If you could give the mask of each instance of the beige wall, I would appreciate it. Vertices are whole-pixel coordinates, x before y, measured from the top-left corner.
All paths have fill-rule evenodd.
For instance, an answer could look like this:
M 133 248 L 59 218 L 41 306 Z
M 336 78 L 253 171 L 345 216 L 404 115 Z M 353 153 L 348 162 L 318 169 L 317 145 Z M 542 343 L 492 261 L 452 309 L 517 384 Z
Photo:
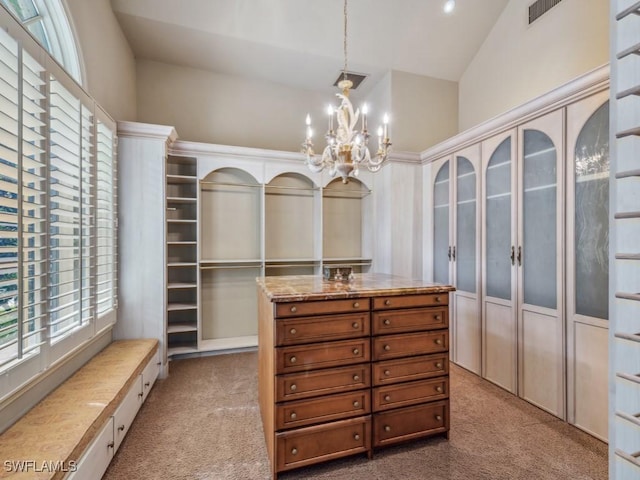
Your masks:
M 290 151 L 299 151 L 305 135 L 305 116 L 310 112 L 314 134 L 313 138 L 317 151 L 321 151 L 327 126 L 326 106 L 332 101 L 337 104 L 337 99 L 328 94 L 299 89 L 264 81 L 214 73 L 209 71 L 183 67 L 140 59 L 137 64 L 138 92 L 138 120 L 142 122 L 170 125 L 175 127 L 182 140 Z
M 392 71 L 391 92 L 392 122 L 390 130 L 394 150 L 399 151 L 419 152 L 444 140 L 456 134 L 458 122 L 458 86 L 456 82 L 444 80 L 397 71 Z
M 80 53 L 84 62 L 84 87 L 99 104 L 116 120 L 136 120 L 136 88 L 135 59 L 111 8 L 109 0 L 66 0 L 67 5 L 80 47 Z
M 459 85 L 459 130 L 463 131 L 540 95 L 584 73 L 608 62 L 609 54 L 609 0 L 564 0 L 529 26 L 527 17 L 530 0 L 510 0 L 501 16 L 461 78 Z

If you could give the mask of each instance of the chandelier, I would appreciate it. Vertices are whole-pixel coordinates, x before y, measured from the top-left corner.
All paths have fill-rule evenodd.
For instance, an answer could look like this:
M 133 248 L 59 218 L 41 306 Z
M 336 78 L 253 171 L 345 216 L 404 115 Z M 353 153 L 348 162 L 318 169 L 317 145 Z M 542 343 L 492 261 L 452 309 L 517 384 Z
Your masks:
M 335 108 L 329 105 L 327 114 L 329 115 L 328 130 L 325 136 L 327 144 L 321 156 L 315 156 L 313 149 L 311 119 L 308 113 L 306 119 L 306 138 L 302 146 L 302 153 L 306 154 L 306 163 L 312 172 L 319 172 L 328 167 L 331 176 L 340 175 L 343 182 L 347 184 L 349 175 L 354 177 L 358 176 L 360 166 L 364 165 L 372 172 L 378 171 L 387 157 L 391 144 L 388 134 L 388 128 L 389 116 L 385 114 L 383 120 L 383 125 L 377 129 L 378 143 L 378 150 L 373 157 L 368 148 L 369 133 L 367 129 L 367 109 L 366 105 L 355 111 L 349 98 L 349 92 L 354 83 L 348 79 L 347 70 L 347 0 L 344 0 L 344 65 L 342 79 L 337 85 L 343 93 L 335 93 L 340 100 L 340 105 Z M 334 115 L 338 127 L 334 131 Z M 356 129 L 360 120 L 360 130 Z

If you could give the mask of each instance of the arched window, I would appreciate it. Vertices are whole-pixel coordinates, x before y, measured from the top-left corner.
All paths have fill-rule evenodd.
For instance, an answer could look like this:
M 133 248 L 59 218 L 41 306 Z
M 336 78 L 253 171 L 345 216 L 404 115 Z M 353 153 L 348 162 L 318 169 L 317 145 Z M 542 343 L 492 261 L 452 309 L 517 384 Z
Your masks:
M 61 0 L 0 0 L 7 8 L 37 40 L 65 69 L 78 83 L 82 85 L 82 77 L 79 57 L 74 36 L 71 27 Z

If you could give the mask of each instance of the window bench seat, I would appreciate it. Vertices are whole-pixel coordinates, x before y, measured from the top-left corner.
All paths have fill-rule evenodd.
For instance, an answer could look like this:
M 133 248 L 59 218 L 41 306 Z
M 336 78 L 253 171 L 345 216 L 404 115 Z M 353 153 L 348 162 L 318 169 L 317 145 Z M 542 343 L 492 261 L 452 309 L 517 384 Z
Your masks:
M 0 478 L 56 479 L 69 478 L 88 480 L 102 476 L 159 373 L 159 356 L 158 341 L 154 339 L 115 340 L 77 371 L 8 429 L 0 435 L 0 455 L 4 464 L 0 467 Z

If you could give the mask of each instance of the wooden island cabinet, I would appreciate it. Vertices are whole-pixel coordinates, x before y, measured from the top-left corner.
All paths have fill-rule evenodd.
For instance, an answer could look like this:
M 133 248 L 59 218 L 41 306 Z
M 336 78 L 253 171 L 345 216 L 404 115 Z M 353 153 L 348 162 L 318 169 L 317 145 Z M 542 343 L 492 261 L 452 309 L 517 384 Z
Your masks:
M 449 381 L 448 377 L 449 323 L 448 303 L 451 286 L 423 282 L 385 274 L 358 274 L 351 283 L 326 281 L 320 276 L 258 277 L 259 315 L 259 400 L 268 454 L 274 479 L 281 472 L 354 454 L 365 453 L 371 458 L 375 448 L 437 434 L 449 435 Z

